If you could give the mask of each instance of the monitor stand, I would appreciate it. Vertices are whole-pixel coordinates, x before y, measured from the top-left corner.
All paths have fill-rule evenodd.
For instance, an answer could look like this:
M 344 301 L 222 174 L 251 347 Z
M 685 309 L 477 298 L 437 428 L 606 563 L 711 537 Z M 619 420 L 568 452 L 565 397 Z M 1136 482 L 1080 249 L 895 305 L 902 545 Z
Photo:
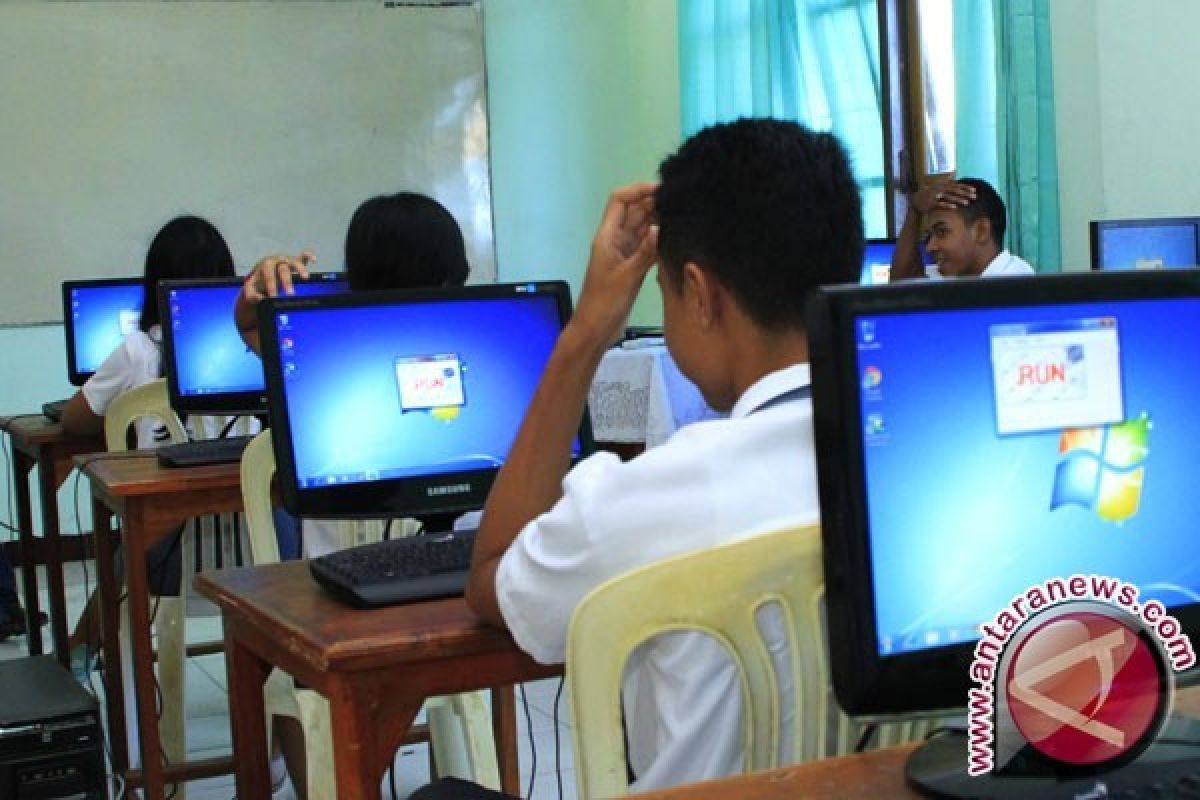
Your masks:
M 439 513 L 420 515 L 414 516 L 422 525 L 422 534 L 437 534 L 450 532 L 454 530 L 454 524 L 457 519 L 462 516 L 462 512 L 452 512 L 448 513 Z
M 997 800 L 1023 800 L 1034 797 L 1043 798 L 1109 797 L 1126 788 L 1159 782 L 1167 783 L 1184 774 L 1200 772 L 1200 720 L 1172 715 L 1168 719 L 1157 741 L 1131 763 L 1107 772 L 1083 777 L 1076 773 L 1063 773 L 1026 747 L 1003 772 L 972 777 L 966 773 L 968 736 L 964 730 L 957 730 L 932 738 L 912 753 L 906 762 L 905 775 L 909 785 L 926 796 L 940 798 L 993 798 Z M 1096 794 L 1098 784 L 1104 784 L 1103 794 Z

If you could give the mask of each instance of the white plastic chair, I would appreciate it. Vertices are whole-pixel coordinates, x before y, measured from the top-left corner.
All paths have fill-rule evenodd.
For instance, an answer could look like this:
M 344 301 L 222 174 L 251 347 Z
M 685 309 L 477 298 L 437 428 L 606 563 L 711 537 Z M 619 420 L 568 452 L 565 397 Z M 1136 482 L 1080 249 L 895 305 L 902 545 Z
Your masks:
M 186 755 L 186 735 L 184 717 L 184 677 L 186 646 L 184 627 L 184 596 L 182 585 L 179 597 L 161 596 L 153 598 L 153 632 L 157 641 L 157 678 L 162 697 L 162 705 L 159 726 L 163 751 L 168 763 L 181 763 Z M 164 378 L 159 379 L 121 394 L 112 401 L 104 417 L 105 446 L 109 452 L 127 451 L 129 429 L 138 419 L 148 417 L 160 420 L 167 430 L 173 443 L 187 442 L 188 436 L 182 422 L 170 407 Z M 136 762 L 138 758 L 136 701 L 130 686 L 126 686 L 126 716 L 131 758 Z M 128 603 L 123 601 L 120 613 L 119 644 L 124 665 L 133 664 L 129 632 Z M 177 784 L 175 796 L 180 800 L 185 797 L 184 784 Z M 180 548 L 188 550 L 187 541 L 181 541 Z
M 439 775 L 466 778 L 489 788 L 500 789 L 499 772 L 490 714 L 482 691 L 429 699 L 425 705 L 433 759 Z M 335 786 L 329 704 L 317 691 L 297 687 L 290 675 L 275 669 L 265 682 L 265 703 L 268 720 L 274 715 L 296 718 L 304 730 L 308 800 L 334 800 Z M 263 429 L 244 450 L 241 465 L 241 484 L 249 536 L 252 561 L 255 565 L 277 563 L 280 559 L 272 512 L 271 485 L 276 470 L 269 429 Z M 346 523 L 341 529 L 346 546 L 362 543 L 373 535 L 376 542 L 381 538 L 383 524 Z M 405 525 L 401 531 L 408 533 L 416 531 L 416 525 Z
M 714 637 L 726 649 L 740 676 L 743 716 L 743 762 L 746 772 L 781 766 L 781 695 L 771 654 L 760 632 L 755 613 L 764 606 L 778 603 L 784 618 L 794 698 L 792 751 L 782 755 L 782 763 L 794 763 L 852 751 L 863 727 L 843 714 L 831 700 L 823 617 L 823 580 L 819 525 L 768 533 L 653 563 L 607 581 L 589 593 L 575 610 L 569 627 L 566 664 L 573 721 L 578 791 L 580 798 L 624 796 L 629 792 L 621 701 L 622 675 L 629 656 L 642 643 L 662 633 L 694 630 Z M 918 737 L 931 722 L 888 725 L 880 743 L 892 743 Z

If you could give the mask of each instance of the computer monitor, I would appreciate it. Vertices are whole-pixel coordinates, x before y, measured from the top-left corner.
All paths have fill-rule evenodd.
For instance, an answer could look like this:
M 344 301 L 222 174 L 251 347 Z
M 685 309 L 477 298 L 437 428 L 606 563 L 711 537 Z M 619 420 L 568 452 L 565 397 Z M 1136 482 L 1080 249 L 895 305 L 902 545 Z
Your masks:
M 1189 268 L 1200 265 L 1200 217 L 1185 218 L 1136 219 L 1091 221 L 1090 233 L 1092 268 L 1096 270 L 1115 270 Z
M 889 283 L 891 269 L 897 241 L 894 237 L 884 239 L 868 239 L 865 243 L 863 263 L 860 278 L 860 285 L 883 285 Z M 933 262 L 921 247 L 922 262 L 927 266 L 932 265 Z
M 62 285 L 64 327 L 68 367 L 68 379 L 72 385 L 81 386 L 121 343 L 125 336 L 138 329 L 143 302 L 144 284 L 142 277 L 65 281 Z
M 306 299 L 279 299 L 260 305 L 259 316 L 278 481 L 286 508 L 299 515 L 350 517 L 408 516 L 426 518 L 429 531 L 443 529 L 453 514 L 481 508 L 499 467 L 504 464 L 570 308 L 569 291 L 562 281 L 364 293 Z M 592 436 L 586 412 L 571 451 L 576 458 L 592 452 Z
M 159 300 L 163 315 L 164 370 L 172 408 L 181 413 L 258 413 L 266 409 L 262 361 L 244 342 L 234 322 L 233 308 L 245 278 L 163 281 L 159 287 Z M 342 273 L 314 273 L 309 279 L 293 284 L 297 297 L 344 293 L 348 286 Z
M 1200 371 L 1191 369 L 1190 347 L 1200 336 L 1200 270 L 903 283 L 878 288 L 830 287 L 813 294 L 807 306 L 832 673 L 838 703 L 852 715 L 888 714 L 964 707 L 971 683 L 969 669 L 981 622 L 989 621 L 1024 590 L 1049 578 L 1094 574 L 1117 577 L 1140 587 L 1143 600 L 1160 599 L 1195 640 L 1200 631 L 1200 553 L 1195 546 L 1194 520 L 1200 517 L 1200 492 L 1196 492 L 1196 400 L 1200 395 Z

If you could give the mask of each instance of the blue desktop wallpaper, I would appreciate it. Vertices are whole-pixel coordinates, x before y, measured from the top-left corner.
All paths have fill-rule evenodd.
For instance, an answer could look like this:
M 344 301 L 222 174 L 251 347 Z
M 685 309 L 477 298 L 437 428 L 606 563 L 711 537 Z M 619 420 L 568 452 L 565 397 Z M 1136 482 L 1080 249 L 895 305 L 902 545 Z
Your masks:
M 886 281 L 875 281 L 872 272 L 872 266 L 883 264 L 890 266 L 892 262 L 896 245 L 895 241 L 888 240 L 884 241 L 869 241 L 865 243 L 863 263 L 860 276 L 860 285 L 872 285 L 878 283 L 886 283 Z M 933 264 L 932 259 L 927 255 L 922 247 L 921 253 L 923 262 L 927 265 Z
M 1178 225 L 1156 225 L 1102 228 L 1100 234 L 1103 269 L 1134 270 L 1137 260 L 1161 260 L 1164 267 L 1182 268 L 1200 266 L 1197 250 L 1197 230 L 1195 225 L 1182 224 Z
M 977 639 L 976 626 L 990 619 L 1018 593 L 1049 578 L 1080 573 L 1108 575 L 1138 584 L 1143 598 L 1158 597 L 1169 606 L 1200 600 L 1200 550 L 1195 545 L 1195 520 L 1200 518 L 1200 493 L 1196 489 L 1199 374 L 1187 356 L 1200 336 L 1200 299 L 1157 300 L 918 313 L 859 317 L 856 328 L 863 446 L 878 641 L 881 655 Z M 1137 512 L 1119 522 L 1105 520 L 1096 508 L 1077 503 L 1053 503 L 1073 473 L 1058 468 L 1071 458 L 1060 451 L 1060 431 L 998 436 L 989 345 L 989 325 L 1069 319 L 1116 316 L 1126 421 L 1148 416 L 1149 427 L 1140 429 L 1147 448 L 1135 454 L 1144 472 Z M 1099 473 L 1129 474 L 1101 460 Z M 1096 459 L 1084 455 L 1082 464 L 1096 474 Z
M 545 295 L 509 297 L 331 309 L 293 309 L 275 314 L 298 486 L 306 487 L 498 467 L 505 460 L 561 328 L 555 297 Z M 402 411 L 396 361 L 436 355 L 456 357 L 461 367 L 463 404 L 436 409 Z
M 262 364 L 259 356 L 249 349 L 239 334 L 233 319 L 234 304 L 241 288 L 239 284 L 171 289 L 169 301 L 177 379 L 180 395 L 187 396 L 256 391 L 264 389 Z M 296 283 L 294 296 L 311 296 L 344 292 L 347 284 L 339 281 Z
M 142 283 L 131 285 L 76 288 L 71 289 L 71 313 L 73 317 L 75 362 L 77 370 L 82 373 L 93 373 L 121 343 L 128 328 L 123 332 L 120 317 L 122 312 L 135 312 L 139 317 L 143 303 L 144 289 Z M 135 320 L 133 329 L 138 328 Z
M 869 242 L 865 244 L 863 264 L 859 281 L 863 285 L 870 285 L 874 283 L 872 276 L 872 266 L 878 264 L 891 264 L 895 248 L 895 242 Z

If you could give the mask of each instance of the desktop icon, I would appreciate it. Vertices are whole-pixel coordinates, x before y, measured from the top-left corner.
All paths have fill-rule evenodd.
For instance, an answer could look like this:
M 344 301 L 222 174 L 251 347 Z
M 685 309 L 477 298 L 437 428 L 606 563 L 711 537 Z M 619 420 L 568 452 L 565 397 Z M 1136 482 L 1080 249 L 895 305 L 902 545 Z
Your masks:
M 873 390 L 878 388 L 882 382 L 883 378 L 881 369 L 876 366 L 869 366 L 864 369 L 862 380 L 862 388 L 867 391 Z
M 1067 505 L 1075 505 L 1094 510 L 1100 518 L 1113 522 L 1121 522 L 1135 515 L 1139 509 L 1145 474 L 1145 462 L 1149 452 L 1148 437 L 1151 426 L 1149 415 L 1144 412 L 1138 417 L 1125 422 L 1100 427 L 1063 430 L 1060 436 L 1059 447 L 1061 459 L 1056 467 L 1051 502 L 1051 511 Z
M 868 436 L 878 436 L 887 433 L 885 422 L 882 414 L 878 413 L 871 413 L 866 416 L 865 425 L 865 431 Z
M 875 341 L 876 333 L 874 320 L 865 320 L 860 320 L 860 338 L 863 343 L 871 343 Z

